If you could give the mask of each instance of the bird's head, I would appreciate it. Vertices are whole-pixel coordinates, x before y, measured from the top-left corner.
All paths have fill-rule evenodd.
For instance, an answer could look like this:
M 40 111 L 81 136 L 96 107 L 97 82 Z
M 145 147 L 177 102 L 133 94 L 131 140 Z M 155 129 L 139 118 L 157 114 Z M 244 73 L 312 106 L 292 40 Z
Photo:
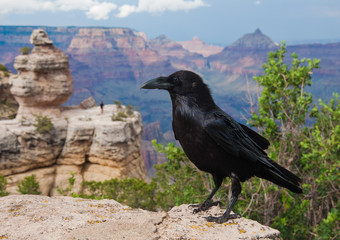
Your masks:
M 170 95 L 174 95 L 193 96 L 198 95 L 202 96 L 206 95 L 210 95 L 210 91 L 206 84 L 205 84 L 200 76 L 193 72 L 181 70 L 174 73 L 166 77 L 162 76 L 148 81 L 141 86 L 141 88 L 146 89 L 161 89 L 169 91 Z

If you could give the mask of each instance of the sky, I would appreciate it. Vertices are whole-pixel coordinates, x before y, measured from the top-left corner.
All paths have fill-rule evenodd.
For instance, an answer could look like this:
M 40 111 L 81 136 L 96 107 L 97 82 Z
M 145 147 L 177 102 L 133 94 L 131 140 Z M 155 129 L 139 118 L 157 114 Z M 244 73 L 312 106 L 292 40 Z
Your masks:
M 289 44 L 320 42 L 340 42 L 340 0 L 0 0 L 0 25 L 75 26 L 127 27 L 147 34 L 148 38 L 154 38 L 162 34 L 176 41 L 184 41 L 189 40 L 196 36 L 207 43 L 224 46 L 230 44 L 247 33 L 253 32 L 258 28 L 273 40 L 280 43 L 284 40 Z

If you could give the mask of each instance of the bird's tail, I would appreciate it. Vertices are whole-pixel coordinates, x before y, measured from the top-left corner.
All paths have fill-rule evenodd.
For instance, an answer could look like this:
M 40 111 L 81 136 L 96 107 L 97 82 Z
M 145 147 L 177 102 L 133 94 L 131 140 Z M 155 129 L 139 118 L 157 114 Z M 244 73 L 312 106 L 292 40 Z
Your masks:
M 278 185 L 286 188 L 290 190 L 295 193 L 302 193 L 302 190 L 300 186 L 301 180 L 301 179 L 291 172 L 278 164 L 272 160 L 268 158 L 268 160 L 273 166 L 273 168 L 266 168 L 261 172 L 257 174 L 255 174 L 259 177 L 269 180 Z

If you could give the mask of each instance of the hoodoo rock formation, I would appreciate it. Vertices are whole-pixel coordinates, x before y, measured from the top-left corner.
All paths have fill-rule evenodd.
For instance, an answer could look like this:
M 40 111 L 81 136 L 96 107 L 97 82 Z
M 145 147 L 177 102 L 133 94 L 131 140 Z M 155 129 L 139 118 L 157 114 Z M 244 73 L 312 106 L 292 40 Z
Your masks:
M 17 184 L 27 176 L 34 174 L 40 185 L 40 191 L 45 195 L 58 195 L 57 188 L 66 189 L 72 171 L 77 181 L 72 191 L 78 193 L 82 191 L 81 182 L 94 180 L 101 181 L 113 178 L 132 177 L 146 179 L 145 166 L 140 152 L 142 128 L 142 122 L 140 112 L 130 111 L 128 115 L 125 106 L 105 105 L 103 114 L 98 106 L 91 107 L 93 103 L 84 110 L 84 106 L 66 108 L 61 106 L 72 95 L 73 81 L 69 68 L 68 57 L 54 46 L 44 30 L 33 30 L 31 41 L 35 46 L 31 54 L 17 56 L 14 65 L 18 71 L 18 75 L 12 75 L 10 79 L 12 86 L 11 91 L 19 105 L 18 113 L 15 119 L 0 121 L 0 174 L 7 178 L 7 191 L 13 194 L 17 193 Z M 123 112 L 124 118 L 117 120 L 113 116 Z M 45 125 L 50 126 L 44 131 L 38 130 Z
M 73 80 L 69 68 L 68 56 L 55 47 L 45 31 L 41 29 L 33 30 L 30 41 L 35 46 L 30 54 L 23 54 L 16 57 L 14 63 L 14 67 L 18 70 L 18 75 L 13 75 L 10 79 L 12 86 L 11 91 L 19 105 L 17 116 L 18 117 L 34 114 L 47 114 L 60 115 L 61 104 L 67 101 L 71 95 L 73 90 Z

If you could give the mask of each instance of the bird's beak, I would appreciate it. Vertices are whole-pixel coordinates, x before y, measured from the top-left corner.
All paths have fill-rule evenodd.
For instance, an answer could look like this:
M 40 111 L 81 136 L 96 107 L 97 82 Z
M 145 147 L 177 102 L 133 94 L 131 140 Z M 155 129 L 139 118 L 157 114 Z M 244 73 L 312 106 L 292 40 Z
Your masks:
M 160 89 L 169 90 L 172 86 L 173 85 L 169 82 L 167 77 L 158 77 L 158 78 L 150 80 L 144 83 L 141 87 L 141 88 L 146 89 Z

